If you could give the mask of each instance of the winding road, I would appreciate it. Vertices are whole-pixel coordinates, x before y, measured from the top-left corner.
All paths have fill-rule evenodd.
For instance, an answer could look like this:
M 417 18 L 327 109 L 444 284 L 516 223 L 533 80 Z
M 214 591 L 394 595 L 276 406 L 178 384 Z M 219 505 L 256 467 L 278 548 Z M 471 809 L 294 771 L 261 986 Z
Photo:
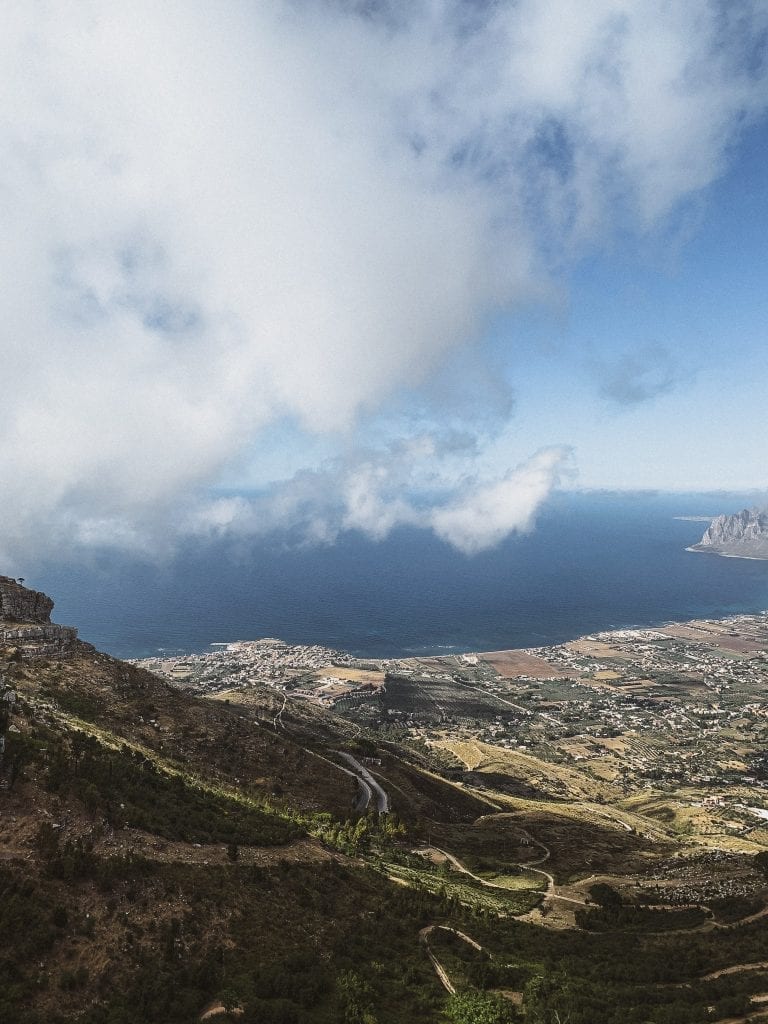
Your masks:
M 459 930 L 447 925 L 432 924 L 419 930 L 419 939 L 425 949 L 440 982 L 450 995 L 456 995 L 456 988 L 443 964 L 439 961 L 429 944 L 429 936 L 437 929 L 449 932 L 479 951 L 484 949 L 478 942 Z M 542 875 L 547 881 L 547 891 L 543 899 L 557 899 L 583 906 L 587 901 L 556 893 L 554 878 L 551 873 L 534 866 L 546 862 L 550 857 L 550 851 L 543 843 L 526 833 L 528 840 L 538 846 L 543 851 L 541 856 L 527 863 L 517 862 L 516 867 Z M 469 877 L 484 887 L 509 891 L 507 887 L 482 878 L 471 871 L 453 854 L 444 849 L 429 845 L 412 849 L 413 853 L 429 858 L 434 854 L 439 854 L 457 871 Z M 702 932 L 745 924 L 768 915 L 768 905 L 738 922 L 724 923 L 711 919 L 691 928 L 676 930 L 676 934 Z M 700 980 L 709 981 L 744 972 L 768 969 L 768 960 L 753 963 L 732 965 L 702 976 Z M 768 1002 L 768 993 L 751 996 L 753 1009 L 749 1016 L 719 1020 L 718 1024 L 745 1024 L 749 1021 L 766 1019 L 766 1011 L 761 1009 L 761 1004 Z M 532 917 L 534 910 L 516 918 L 522 921 Z M 506 998 L 514 997 L 519 1001 L 521 993 L 503 993 Z M 702 908 L 712 914 L 711 908 L 696 904 Z M 670 934 L 665 932 L 649 934 Z
M 532 861 L 526 862 L 515 862 L 513 866 L 539 875 L 546 879 L 547 887 L 543 899 L 555 899 L 583 906 L 587 905 L 585 900 L 563 895 L 556 892 L 556 885 L 553 875 L 545 870 L 534 866 L 545 862 L 550 856 L 550 852 L 546 846 L 529 836 L 529 839 L 544 851 L 542 856 Z M 412 852 L 427 858 L 434 851 L 442 856 L 459 872 L 466 875 L 484 887 L 510 892 L 509 887 L 482 878 L 471 871 L 454 855 L 444 849 L 433 846 L 415 848 Z M 529 915 L 521 915 L 519 919 L 523 920 Z
M 347 762 L 353 771 L 341 768 L 349 774 L 353 774 L 357 779 L 361 791 L 354 810 L 361 811 L 367 809 L 374 794 L 376 798 L 376 808 L 378 812 L 384 814 L 389 813 L 390 809 L 389 796 L 373 776 L 370 771 L 357 761 L 351 754 L 340 751 L 335 752 Z
M 288 697 L 288 692 L 283 692 L 283 702 L 281 707 L 274 717 L 273 724 L 276 732 L 278 728 L 278 724 L 281 729 L 286 729 L 282 719 L 283 712 L 285 711 Z
M 425 947 L 428 956 L 443 987 L 452 995 L 456 995 L 456 990 L 446 970 L 434 954 L 429 944 L 429 935 L 436 930 L 446 931 L 456 936 L 479 952 L 484 948 L 475 940 L 462 931 L 446 925 L 431 924 L 419 930 L 419 939 Z

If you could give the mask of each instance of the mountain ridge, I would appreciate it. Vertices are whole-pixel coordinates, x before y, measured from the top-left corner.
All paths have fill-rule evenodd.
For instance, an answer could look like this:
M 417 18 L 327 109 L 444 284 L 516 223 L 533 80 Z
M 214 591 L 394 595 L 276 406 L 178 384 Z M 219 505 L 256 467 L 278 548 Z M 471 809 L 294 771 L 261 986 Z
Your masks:
M 753 508 L 730 514 L 725 514 L 715 517 L 705 531 L 700 541 L 686 550 L 711 553 L 724 556 L 764 560 L 768 560 L 768 511 Z

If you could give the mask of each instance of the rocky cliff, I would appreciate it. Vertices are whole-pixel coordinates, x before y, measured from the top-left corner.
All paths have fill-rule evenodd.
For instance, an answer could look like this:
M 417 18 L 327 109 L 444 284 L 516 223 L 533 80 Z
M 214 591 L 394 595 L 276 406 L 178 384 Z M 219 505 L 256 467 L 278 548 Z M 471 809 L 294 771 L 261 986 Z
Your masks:
M 45 594 L 25 587 L 13 578 L 0 576 L 0 648 L 9 651 L 22 660 L 65 657 L 72 653 L 77 643 L 77 632 L 76 628 L 50 623 L 50 615 L 55 603 Z
M 705 532 L 700 542 L 688 550 L 707 552 L 733 557 L 768 559 L 768 512 L 755 509 L 745 510 L 731 515 L 722 515 L 715 518 Z
M 43 593 L 26 588 L 12 578 L 0 576 L 0 620 L 9 622 L 32 623 L 49 623 L 54 603 L 48 596 Z

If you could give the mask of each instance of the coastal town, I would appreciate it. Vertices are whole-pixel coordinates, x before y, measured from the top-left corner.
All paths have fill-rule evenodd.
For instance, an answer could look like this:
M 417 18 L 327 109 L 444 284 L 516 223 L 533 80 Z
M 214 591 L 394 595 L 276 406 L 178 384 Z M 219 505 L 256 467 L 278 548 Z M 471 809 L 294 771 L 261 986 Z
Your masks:
M 381 735 L 394 735 L 441 749 L 460 773 L 471 773 L 474 785 L 483 785 L 483 762 L 501 764 L 521 791 L 536 791 L 549 798 L 567 798 L 580 786 L 607 800 L 637 798 L 652 794 L 674 795 L 676 807 L 659 812 L 697 831 L 745 835 L 768 841 L 768 636 L 768 613 L 596 633 L 566 643 L 530 649 L 373 661 L 318 646 L 293 645 L 271 638 L 220 645 L 205 653 L 145 660 L 140 663 L 180 687 L 234 701 L 256 688 L 269 687 L 284 699 L 323 707 Z

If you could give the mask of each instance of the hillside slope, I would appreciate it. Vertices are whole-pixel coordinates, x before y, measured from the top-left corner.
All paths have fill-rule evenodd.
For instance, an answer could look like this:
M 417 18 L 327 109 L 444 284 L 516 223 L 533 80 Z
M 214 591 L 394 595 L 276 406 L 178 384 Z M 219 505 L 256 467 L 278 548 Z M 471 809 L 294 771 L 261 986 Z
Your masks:
M 676 1024 L 747 1016 L 752 998 L 768 987 L 757 965 L 763 956 L 765 882 L 749 855 L 691 849 L 640 811 L 586 802 L 517 798 L 486 785 L 484 772 L 466 772 L 467 781 L 444 778 L 438 754 L 361 728 L 320 709 L 281 702 L 267 685 L 250 687 L 247 702 L 206 699 L 182 692 L 148 672 L 99 653 L 72 637 L 52 654 L 31 637 L 14 636 L 0 651 L 0 1020 L 20 1024 L 182 1024 L 230 1017 L 246 1024 L 362 1024 L 510 1022 L 568 1019 L 574 1024 Z M 492 779 L 545 770 L 528 759 L 490 761 Z M 367 777 L 385 790 L 393 813 L 376 814 L 366 799 Z M 740 896 L 726 896 L 737 878 Z

